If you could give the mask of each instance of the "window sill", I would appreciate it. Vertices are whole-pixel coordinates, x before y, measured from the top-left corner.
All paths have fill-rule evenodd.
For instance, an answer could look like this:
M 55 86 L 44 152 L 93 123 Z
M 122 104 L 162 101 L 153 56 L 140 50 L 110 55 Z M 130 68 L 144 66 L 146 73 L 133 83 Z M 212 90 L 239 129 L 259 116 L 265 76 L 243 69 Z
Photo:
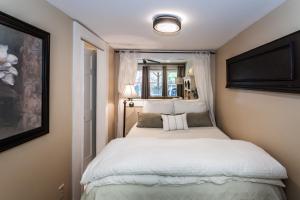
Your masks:
M 181 97 L 162 97 L 158 98 L 156 97 L 152 97 L 148 99 L 144 99 L 138 98 L 133 99 L 134 105 L 134 107 L 142 107 L 144 106 L 144 102 L 147 100 L 164 100 L 164 99 L 166 100 L 176 98 L 183 98 Z

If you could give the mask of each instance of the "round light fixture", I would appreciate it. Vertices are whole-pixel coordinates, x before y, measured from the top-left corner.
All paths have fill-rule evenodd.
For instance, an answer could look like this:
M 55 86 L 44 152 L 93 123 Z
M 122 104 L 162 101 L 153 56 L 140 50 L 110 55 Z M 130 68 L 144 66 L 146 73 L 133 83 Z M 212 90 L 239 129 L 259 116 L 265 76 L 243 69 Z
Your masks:
M 178 17 L 170 15 L 159 15 L 161 16 L 156 16 L 153 21 L 153 26 L 154 30 L 155 30 L 162 33 L 174 33 L 179 31 L 180 29 L 181 31 L 181 22 L 178 18 Z

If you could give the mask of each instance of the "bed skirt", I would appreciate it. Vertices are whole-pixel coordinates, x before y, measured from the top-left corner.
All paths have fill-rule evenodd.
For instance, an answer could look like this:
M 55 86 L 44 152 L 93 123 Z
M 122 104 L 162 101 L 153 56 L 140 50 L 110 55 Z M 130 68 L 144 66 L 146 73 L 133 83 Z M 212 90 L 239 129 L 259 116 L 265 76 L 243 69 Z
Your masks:
M 242 182 L 235 181 L 233 182 L 229 182 L 221 185 L 217 185 L 212 183 L 207 183 L 196 185 L 174 186 L 155 186 L 133 185 L 111 185 L 96 187 L 87 193 L 83 193 L 81 200 L 242 200 L 286 200 L 286 198 L 282 188 L 278 186 L 258 183 Z

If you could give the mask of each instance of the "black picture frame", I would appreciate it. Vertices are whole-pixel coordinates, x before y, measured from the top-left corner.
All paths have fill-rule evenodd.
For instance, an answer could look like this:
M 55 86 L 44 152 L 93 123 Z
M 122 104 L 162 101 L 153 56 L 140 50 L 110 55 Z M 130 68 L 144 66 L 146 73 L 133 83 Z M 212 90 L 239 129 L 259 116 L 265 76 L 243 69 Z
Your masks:
M 226 60 L 227 70 L 227 79 L 226 88 L 268 91 L 275 92 L 296 93 L 300 93 L 300 31 L 297 31 L 288 35 L 263 45 L 241 54 L 233 57 Z
M 50 33 L 40 29 L 27 23 L 15 18 L 0 11 L 0 25 L 7 27 L 32 36 L 38 38 L 42 40 L 42 53 L 41 57 L 42 57 L 40 74 L 41 80 L 41 103 L 41 123 L 40 121 L 41 126 L 30 130 L 28 130 L 6 138 L 0 139 L 0 152 L 4 151 L 11 148 L 29 141 L 46 134 L 49 133 L 49 79 L 50 57 Z

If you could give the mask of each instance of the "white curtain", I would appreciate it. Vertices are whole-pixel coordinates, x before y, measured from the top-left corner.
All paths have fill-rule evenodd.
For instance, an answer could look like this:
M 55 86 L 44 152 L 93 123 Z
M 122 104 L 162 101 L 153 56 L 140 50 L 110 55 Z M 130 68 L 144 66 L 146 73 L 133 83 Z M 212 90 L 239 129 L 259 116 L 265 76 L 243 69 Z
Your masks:
M 195 79 L 196 86 L 198 93 L 199 99 L 204 101 L 206 105 L 209 110 L 210 117 L 214 127 L 216 125 L 214 113 L 214 101 L 212 84 L 211 75 L 211 55 L 207 53 L 200 53 L 198 54 L 194 54 L 192 57 L 191 61 L 193 72 Z
M 120 52 L 119 74 L 118 79 L 118 90 L 119 94 L 118 109 L 117 130 L 117 137 L 122 137 L 123 133 L 123 111 L 124 111 L 122 94 L 125 87 L 125 85 L 131 84 L 135 84 L 136 75 L 138 64 L 137 60 L 138 58 L 136 53 L 132 52 Z

